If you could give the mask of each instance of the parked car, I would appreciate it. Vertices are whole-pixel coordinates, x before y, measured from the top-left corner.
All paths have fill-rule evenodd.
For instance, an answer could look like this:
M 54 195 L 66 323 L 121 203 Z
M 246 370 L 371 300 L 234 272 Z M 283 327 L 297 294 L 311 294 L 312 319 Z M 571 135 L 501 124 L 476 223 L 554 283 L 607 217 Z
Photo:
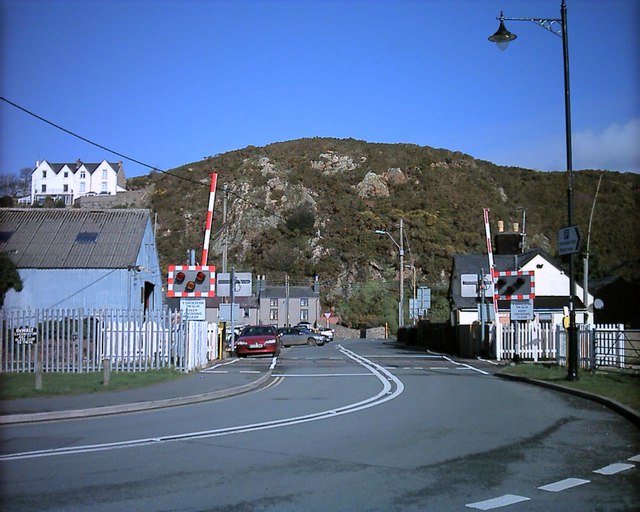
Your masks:
M 334 340 L 334 338 L 335 330 L 330 328 L 325 328 L 319 327 L 318 330 L 319 334 L 323 335 L 329 342 Z
M 244 357 L 254 354 L 278 356 L 280 354 L 281 340 L 275 327 L 268 325 L 259 325 L 255 326 L 246 326 L 235 341 L 236 354 L 240 357 Z
M 297 327 L 287 327 L 278 329 L 283 346 L 288 347 L 294 345 L 311 345 L 309 346 L 317 345 L 322 346 L 327 341 L 325 337 L 320 334 L 314 332 L 307 328 L 295 326 Z

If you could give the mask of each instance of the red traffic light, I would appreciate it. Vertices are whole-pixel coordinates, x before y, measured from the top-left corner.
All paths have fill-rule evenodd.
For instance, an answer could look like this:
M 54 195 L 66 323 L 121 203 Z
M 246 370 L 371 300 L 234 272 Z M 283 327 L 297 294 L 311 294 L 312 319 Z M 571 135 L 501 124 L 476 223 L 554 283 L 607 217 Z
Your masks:
M 198 284 L 203 283 L 206 277 L 206 276 L 205 272 L 201 271 L 198 271 L 196 275 L 195 279 Z
M 180 271 L 176 273 L 175 278 L 175 282 L 177 283 L 181 283 L 184 281 L 185 277 L 185 273 L 181 271 Z

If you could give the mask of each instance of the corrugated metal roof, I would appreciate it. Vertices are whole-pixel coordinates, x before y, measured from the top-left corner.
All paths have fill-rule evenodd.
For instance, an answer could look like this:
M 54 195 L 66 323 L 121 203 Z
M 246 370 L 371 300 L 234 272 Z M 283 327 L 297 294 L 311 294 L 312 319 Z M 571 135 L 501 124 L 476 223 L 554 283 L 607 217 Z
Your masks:
M 124 268 L 135 264 L 150 215 L 149 210 L 144 209 L 118 210 L 46 209 L 0 209 L 0 251 L 7 253 L 18 268 Z M 97 233 L 94 243 L 92 236 L 77 237 L 81 233 Z

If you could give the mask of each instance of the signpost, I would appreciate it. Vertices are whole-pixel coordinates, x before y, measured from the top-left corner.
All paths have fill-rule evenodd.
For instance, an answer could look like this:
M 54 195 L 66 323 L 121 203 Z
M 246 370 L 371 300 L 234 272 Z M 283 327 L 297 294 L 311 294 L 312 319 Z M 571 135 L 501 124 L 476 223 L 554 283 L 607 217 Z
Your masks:
M 558 232 L 558 255 L 568 255 L 578 253 L 581 245 L 581 233 L 578 225 L 561 228 Z

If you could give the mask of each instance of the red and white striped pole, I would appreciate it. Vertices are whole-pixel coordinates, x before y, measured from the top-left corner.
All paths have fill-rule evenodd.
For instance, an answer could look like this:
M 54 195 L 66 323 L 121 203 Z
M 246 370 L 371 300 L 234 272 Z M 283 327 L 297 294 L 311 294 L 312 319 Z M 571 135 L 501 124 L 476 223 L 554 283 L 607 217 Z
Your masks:
M 209 249 L 210 237 L 212 223 L 214 206 L 216 186 L 217 182 L 217 173 L 211 173 L 211 183 L 209 201 L 208 205 L 206 222 L 204 243 L 202 252 L 201 265 L 205 266 L 207 265 L 207 261 Z

